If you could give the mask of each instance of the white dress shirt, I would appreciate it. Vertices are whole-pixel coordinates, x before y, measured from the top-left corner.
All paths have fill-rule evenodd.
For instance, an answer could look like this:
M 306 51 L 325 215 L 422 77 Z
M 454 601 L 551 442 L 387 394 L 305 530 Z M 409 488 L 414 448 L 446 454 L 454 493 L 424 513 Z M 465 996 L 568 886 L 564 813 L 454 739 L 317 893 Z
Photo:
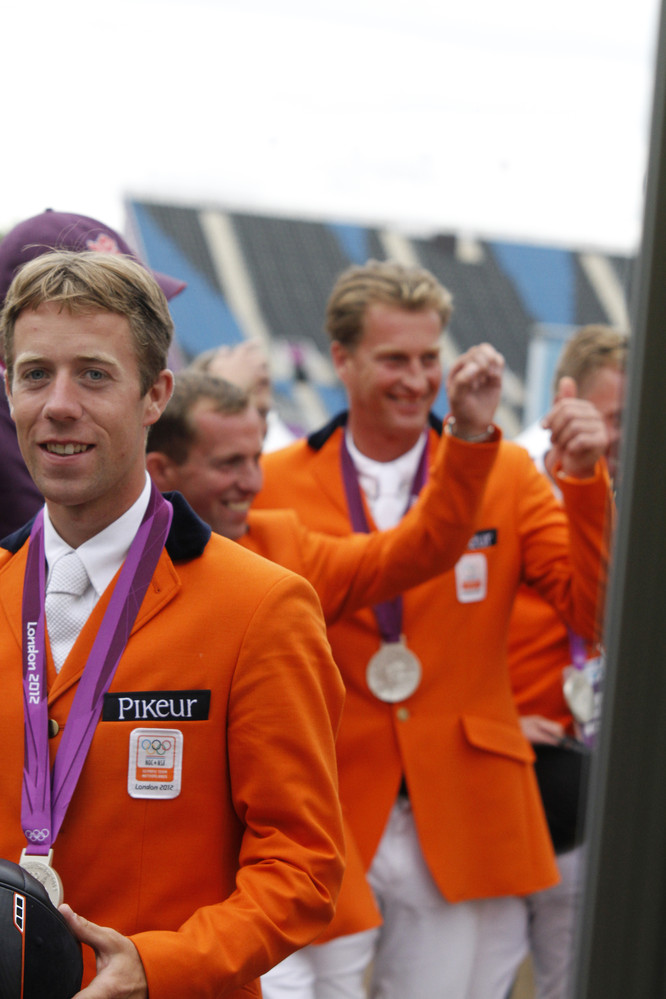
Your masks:
M 78 547 L 76 551 L 88 574 L 90 584 L 81 598 L 72 598 L 84 601 L 87 616 L 91 613 L 98 600 L 124 561 L 146 511 L 150 497 L 151 481 L 146 472 L 146 482 L 138 499 L 124 514 L 96 535 Z M 73 550 L 58 534 L 45 507 L 44 512 L 44 542 L 47 565 L 46 589 L 48 590 L 51 568 L 61 556 Z M 64 661 L 74 642 L 72 641 L 69 648 L 59 650 L 57 661 Z

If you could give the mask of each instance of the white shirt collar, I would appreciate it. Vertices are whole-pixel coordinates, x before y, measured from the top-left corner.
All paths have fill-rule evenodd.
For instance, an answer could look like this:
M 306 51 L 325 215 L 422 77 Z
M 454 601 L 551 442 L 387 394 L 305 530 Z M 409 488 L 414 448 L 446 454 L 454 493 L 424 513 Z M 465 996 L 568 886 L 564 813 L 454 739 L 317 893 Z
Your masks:
M 404 492 L 407 496 L 417 470 L 426 440 L 427 435 L 425 431 L 411 449 L 392 461 L 380 462 L 370 458 L 360 452 L 353 441 L 351 433 L 347 428 L 346 433 L 346 443 L 359 477 L 369 498 L 374 498 L 381 494 L 396 494 Z M 368 480 L 369 492 L 366 488 L 365 480 Z
M 365 495 L 376 524 L 380 529 L 386 529 L 398 523 L 409 505 L 411 488 L 427 438 L 425 431 L 413 447 L 395 460 L 388 462 L 379 462 L 362 454 L 354 444 L 349 430 L 347 428 L 345 440 L 351 457 L 357 472 L 359 484 Z
M 96 535 L 75 549 L 85 567 L 94 590 L 96 600 L 100 597 L 124 561 L 146 511 L 150 496 L 151 482 L 147 472 L 145 485 L 137 501 L 120 517 Z M 46 507 L 44 513 L 44 541 L 47 564 L 50 568 L 59 557 L 73 549 L 59 536 L 51 521 Z

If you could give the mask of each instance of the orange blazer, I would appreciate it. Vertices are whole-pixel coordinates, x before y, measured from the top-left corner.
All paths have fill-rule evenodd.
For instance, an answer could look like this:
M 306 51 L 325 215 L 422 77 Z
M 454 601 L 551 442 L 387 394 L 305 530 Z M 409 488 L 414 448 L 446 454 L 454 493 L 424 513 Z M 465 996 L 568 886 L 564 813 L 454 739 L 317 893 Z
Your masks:
M 476 530 L 456 568 L 405 593 L 403 634 L 424 668 L 421 685 L 409 699 L 393 705 L 374 698 L 366 682 L 366 665 L 381 643 L 372 610 L 359 610 L 328 629 L 335 660 L 341 669 L 347 693 L 337 747 L 342 799 L 366 869 L 371 863 L 404 774 L 426 863 L 444 896 L 451 901 L 534 892 L 555 883 L 558 876 L 532 766 L 533 752 L 519 729 L 506 663 L 506 636 L 513 598 L 521 580 L 531 582 L 583 635 L 594 635 L 600 573 L 605 562 L 604 525 L 610 486 L 603 466 L 591 481 L 561 480 L 567 514 L 561 509 L 524 449 L 503 442 L 488 480 Z M 309 527 L 342 536 L 350 531 L 340 470 L 341 426 L 314 436 L 264 458 L 265 486 L 258 499 L 262 507 L 293 507 Z M 431 430 L 431 454 L 438 435 Z M 471 453 L 478 445 L 462 444 Z
M 54 849 L 54 866 L 63 879 L 66 900 L 82 915 L 132 937 L 145 967 L 151 999 L 209 999 L 260 996 L 258 977 L 292 951 L 314 939 L 331 920 L 342 874 L 344 845 L 337 785 L 334 740 L 343 701 L 342 682 L 333 662 L 317 597 L 308 582 L 211 533 L 175 494 L 174 523 L 110 688 L 84 767 Z M 23 715 L 21 669 L 21 601 L 27 545 L 18 538 L 0 555 L 0 741 L 3 763 L 0 773 L 0 855 L 17 862 L 25 841 L 19 826 L 23 755 Z M 130 793 L 133 730 L 177 730 L 182 740 L 181 793 L 168 799 L 137 798 Z M 93 636 L 113 586 L 108 587 L 57 677 L 49 654 L 49 713 L 63 727 Z M 86 948 L 85 983 L 94 975 L 93 953 Z M 196 704 L 193 718 L 184 710 L 182 696 Z

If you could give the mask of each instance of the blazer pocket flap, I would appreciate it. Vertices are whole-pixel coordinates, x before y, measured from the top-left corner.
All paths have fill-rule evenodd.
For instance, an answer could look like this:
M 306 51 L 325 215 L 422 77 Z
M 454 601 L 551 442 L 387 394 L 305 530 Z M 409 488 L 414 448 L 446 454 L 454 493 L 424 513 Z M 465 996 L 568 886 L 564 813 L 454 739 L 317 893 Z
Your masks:
M 462 724 L 468 742 L 476 748 L 506 756 L 527 763 L 534 763 L 535 755 L 529 743 L 522 734 L 519 728 L 497 720 L 475 716 L 462 716 Z

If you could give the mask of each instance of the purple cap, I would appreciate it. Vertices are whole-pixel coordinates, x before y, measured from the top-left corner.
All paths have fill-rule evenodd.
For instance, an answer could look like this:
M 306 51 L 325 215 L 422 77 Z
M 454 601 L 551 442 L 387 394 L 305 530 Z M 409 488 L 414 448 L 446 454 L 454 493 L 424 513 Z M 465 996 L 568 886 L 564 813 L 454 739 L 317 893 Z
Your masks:
M 76 214 L 58 212 L 48 209 L 43 213 L 23 221 L 13 228 L 0 242 L 0 306 L 4 300 L 9 287 L 17 271 L 28 261 L 52 250 L 67 250 L 79 252 L 88 250 L 126 255 L 143 264 L 136 254 L 122 237 L 111 228 L 94 219 Z M 168 300 L 172 298 L 186 287 L 186 283 L 166 275 L 153 271 L 153 275 Z

